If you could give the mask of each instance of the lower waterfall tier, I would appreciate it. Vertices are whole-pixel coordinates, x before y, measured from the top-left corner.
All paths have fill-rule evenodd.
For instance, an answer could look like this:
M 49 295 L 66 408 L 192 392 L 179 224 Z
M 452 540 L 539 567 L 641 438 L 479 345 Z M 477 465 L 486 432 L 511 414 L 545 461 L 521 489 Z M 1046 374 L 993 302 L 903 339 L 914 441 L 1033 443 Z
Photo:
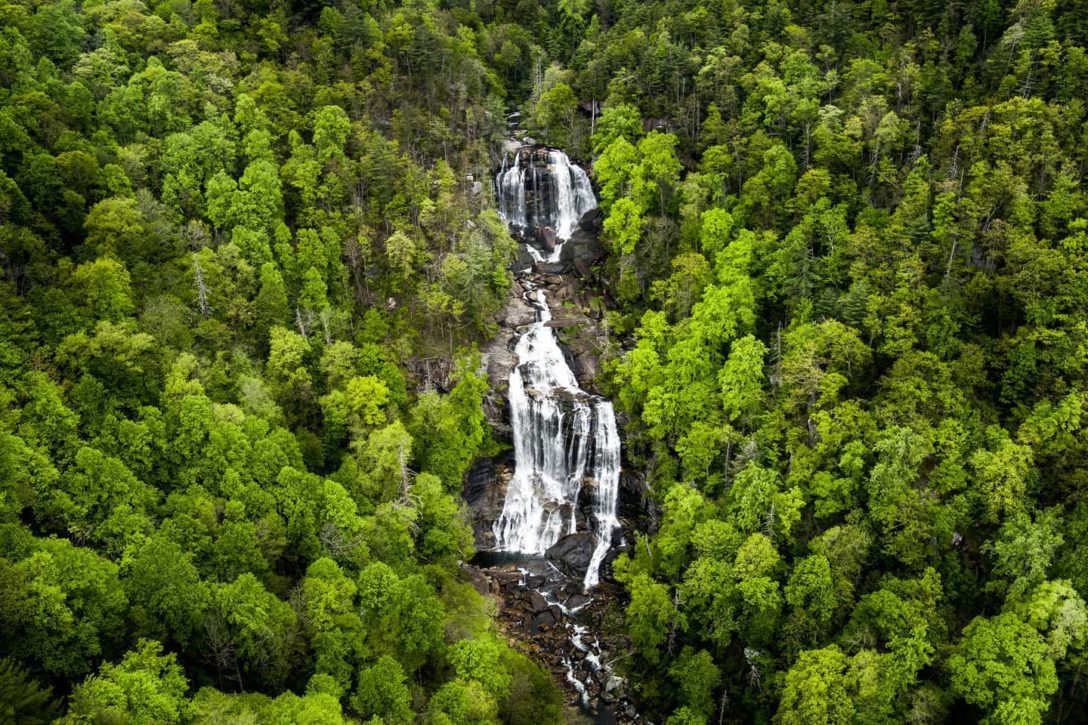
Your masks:
M 584 577 L 585 588 L 597 585 L 600 565 L 611 545 L 613 531 L 618 525 L 617 512 L 620 466 L 620 441 L 611 402 L 581 390 L 548 323 L 552 316 L 542 291 L 530 289 L 526 297 L 536 310 L 536 320 L 522 335 L 515 348 L 517 362 L 510 374 L 509 395 L 511 424 L 515 455 L 515 473 L 507 488 L 502 512 L 493 527 L 497 550 L 540 555 L 556 544 L 561 537 L 576 533 L 578 500 L 584 486 L 591 487 L 593 521 L 588 523 L 594 538 L 594 549 Z

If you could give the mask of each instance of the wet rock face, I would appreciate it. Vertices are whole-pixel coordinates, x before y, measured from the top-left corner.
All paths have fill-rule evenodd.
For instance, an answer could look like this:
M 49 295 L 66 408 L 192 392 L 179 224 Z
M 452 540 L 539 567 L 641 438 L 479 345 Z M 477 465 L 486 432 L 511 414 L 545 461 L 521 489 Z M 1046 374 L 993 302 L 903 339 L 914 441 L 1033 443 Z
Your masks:
M 559 254 L 558 272 L 566 274 L 576 273 L 581 279 L 594 279 L 592 268 L 606 257 L 606 251 L 599 238 L 602 217 L 599 209 L 595 208 L 586 212 L 580 219 L 569 240 L 563 246 Z
M 500 321 L 500 325 L 504 328 L 517 332 L 523 327 L 530 325 L 535 321 L 536 315 L 535 309 L 520 296 L 511 300 L 504 309 L 501 314 Z
M 534 274 L 532 280 L 544 291 L 554 316 L 550 323 L 569 366 L 583 388 L 590 393 L 598 393 L 597 382 L 601 374 L 601 359 L 608 343 L 606 331 L 602 327 L 605 311 L 604 300 L 593 294 L 592 288 L 569 274 Z M 510 373 L 517 361 L 514 351 L 519 335 L 535 321 L 535 309 L 522 298 L 526 290 L 520 280 L 514 282 L 507 305 L 499 316 L 500 332 L 483 347 L 482 366 L 490 382 L 483 409 L 498 440 L 513 443 L 509 415 L 508 389 Z M 501 513 L 507 486 L 513 474 L 513 453 L 509 451 L 494 459 L 478 461 L 468 475 L 464 496 L 472 510 L 477 549 L 483 551 L 493 548 L 495 541 L 491 526 Z M 642 472 L 624 468 L 621 472 L 618 511 L 626 541 L 634 541 L 634 531 L 652 529 L 647 513 L 652 505 Z M 591 499 L 594 482 L 588 478 L 583 484 L 576 513 L 579 531 L 586 531 L 585 521 L 593 521 Z M 579 226 L 595 228 L 600 218 L 591 212 L 583 216 Z M 610 569 L 607 558 L 603 569 Z
M 653 516 L 647 513 L 648 494 L 643 473 L 626 469 L 622 471 L 619 506 L 621 527 L 613 531 L 612 548 L 600 567 L 600 583 L 587 593 L 581 583 L 596 543 L 585 519 L 595 483 L 587 478 L 578 501 L 579 533 L 564 536 L 541 557 L 529 558 L 487 552 L 495 543 L 492 525 L 502 512 L 507 486 L 513 474 L 514 456 L 510 450 L 492 459 L 479 460 L 468 473 L 463 495 L 471 510 L 478 554 L 473 563 L 464 565 L 466 577 L 479 592 L 488 594 L 497 602 L 500 626 L 507 635 L 518 640 L 531 657 L 552 671 L 570 706 L 581 708 L 597 723 L 641 723 L 632 693 L 627 689 L 627 681 L 611 663 L 624 661 L 623 654 L 630 650 L 630 643 L 621 637 L 604 635 L 604 623 L 622 616 L 627 594 L 612 580 L 614 559 L 623 552 L 630 554 L 638 531 L 654 530 Z
M 574 228 L 569 239 L 563 243 L 556 261 L 535 261 L 527 249 L 522 247 L 513 268 L 516 273 L 528 269 L 539 274 L 569 275 L 573 274 L 584 280 L 595 280 L 594 266 L 604 260 L 607 253 L 599 238 L 602 217 L 599 209 L 594 208 L 584 214 Z M 527 245 L 531 244 L 544 257 L 552 254 L 560 243 L 555 230 L 550 227 L 538 227 L 531 236 L 521 238 Z
M 583 214 L 597 205 L 590 182 L 585 170 L 572 163 L 565 153 L 557 149 L 534 146 L 522 146 L 504 153 L 500 167 L 496 169 L 494 181 L 498 206 L 512 233 L 522 241 L 537 244 L 548 254 L 554 249 L 557 240 L 569 239 Z M 542 234 L 547 229 L 551 235 Z
M 607 343 L 607 336 L 601 326 L 605 310 L 603 300 L 592 295 L 583 283 L 569 275 L 555 274 L 537 274 L 534 278 L 545 294 L 552 308 L 553 320 L 548 324 L 554 329 L 569 366 L 583 388 L 592 393 L 597 393 L 596 382 L 601 373 L 600 357 Z M 507 304 L 498 316 L 499 332 L 482 349 L 481 372 L 487 374 L 490 386 L 484 405 L 486 415 L 498 439 L 510 442 L 511 436 L 507 391 L 510 372 L 517 363 L 514 349 L 521 332 L 535 321 L 535 310 L 523 298 L 525 290 L 520 281 L 514 281 Z
M 549 255 L 554 252 L 559 242 L 555 229 L 548 226 L 536 228 L 535 239 L 538 246 L 545 254 Z
M 492 527 L 502 512 L 507 487 L 514 473 L 514 455 L 510 449 L 495 457 L 478 460 L 467 473 L 462 495 L 471 511 L 476 550 L 487 553 L 496 543 Z M 619 552 L 636 540 L 637 533 L 655 531 L 655 503 L 650 499 L 645 477 L 641 472 L 626 468 L 621 470 L 618 512 L 621 527 L 613 531 L 612 549 L 601 565 L 601 579 L 611 577 L 611 565 Z M 594 548 L 592 525 L 592 498 L 595 482 L 586 478 L 580 491 L 577 508 L 574 512 L 578 532 L 561 538 L 544 554 L 544 559 L 553 563 L 559 571 L 579 582 L 584 575 Z
M 579 229 L 591 233 L 595 236 L 600 232 L 603 221 L 603 211 L 598 207 L 586 211 L 579 220 Z
M 468 472 L 463 491 L 463 497 L 471 510 L 474 535 L 477 549 L 486 550 L 495 547 L 495 537 L 491 527 L 502 511 L 508 484 L 513 475 L 514 467 L 514 456 L 511 450 L 493 458 L 479 459 Z
M 657 508 L 658 503 L 652 499 L 651 492 L 644 473 L 630 468 L 626 468 L 621 471 L 619 501 L 619 516 L 622 522 L 630 522 L 632 530 L 647 533 L 652 533 L 656 531 Z

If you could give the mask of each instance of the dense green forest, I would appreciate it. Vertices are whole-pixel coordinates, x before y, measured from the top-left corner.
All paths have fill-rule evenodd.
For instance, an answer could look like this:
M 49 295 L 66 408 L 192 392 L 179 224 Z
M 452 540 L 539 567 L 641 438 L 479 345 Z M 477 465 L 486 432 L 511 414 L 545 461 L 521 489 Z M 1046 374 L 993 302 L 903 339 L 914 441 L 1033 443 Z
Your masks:
M 648 719 L 678 725 L 707 723 L 1082 722 L 1088 718 L 1088 196 L 1082 187 L 1088 144 L 1088 5 L 1080 0 L 771 0 L 517 0 L 274 0 L 0 0 L 0 452 L 0 721 L 26 723 L 552 723 L 571 717 L 549 675 L 496 631 L 491 605 L 459 573 L 474 548 L 460 487 L 472 461 L 497 450 L 481 406 L 487 387 L 475 353 L 507 299 L 516 247 L 497 212 L 489 180 L 513 109 L 529 132 L 593 168 L 609 255 L 597 281 L 612 297 L 606 389 L 625 416 L 625 456 L 652 486 L 651 526 L 616 563 L 632 654 L 621 664 Z M 421 387 L 413 367 L 427 359 L 451 360 L 453 375 L 442 391 Z

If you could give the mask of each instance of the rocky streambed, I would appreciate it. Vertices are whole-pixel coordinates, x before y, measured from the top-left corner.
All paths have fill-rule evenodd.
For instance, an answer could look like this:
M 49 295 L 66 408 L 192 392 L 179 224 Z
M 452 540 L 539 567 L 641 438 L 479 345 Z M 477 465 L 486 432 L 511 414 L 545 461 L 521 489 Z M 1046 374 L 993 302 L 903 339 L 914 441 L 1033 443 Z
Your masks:
M 623 592 L 613 581 L 604 580 L 588 595 L 565 587 L 573 580 L 546 559 L 487 564 L 485 559 L 479 563 L 465 566 L 465 570 L 477 589 L 496 600 L 499 626 L 511 643 L 551 671 L 569 706 L 582 712 L 588 722 L 631 724 L 645 722 L 638 713 L 626 679 L 618 674 L 630 645 L 618 631 L 622 620 Z
M 512 644 L 549 669 L 570 707 L 579 709 L 590 723 L 644 723 L 622 670 L 631 646 L 622 629 L 623 611 L 627 602 L 626 593 L 612 578 L 612 561 L 635 541 L 634 534 L 644 511 L 644 478 L 626 470 L 621 476 L 621 528 L 616 531 L 611 552 L 602 565 L 599 583 L 587 593 L 581 581 L 594 547 L 593 537 L 584 531 L 563 537 L 541 557 L 529 557 L 483 550 L 463 569 L 478 591 L 495 601 L 499 626 Z M 464 494 L 471 508 L 478 546 L 493 540 L 490 525 L 501 510 L 506 485 L 513 476 L 513 454 L 508 452 L 478 462 L 469 474 Z M 587 506 L 583 501 L 578 508 L 580 517 L 584 517 Z

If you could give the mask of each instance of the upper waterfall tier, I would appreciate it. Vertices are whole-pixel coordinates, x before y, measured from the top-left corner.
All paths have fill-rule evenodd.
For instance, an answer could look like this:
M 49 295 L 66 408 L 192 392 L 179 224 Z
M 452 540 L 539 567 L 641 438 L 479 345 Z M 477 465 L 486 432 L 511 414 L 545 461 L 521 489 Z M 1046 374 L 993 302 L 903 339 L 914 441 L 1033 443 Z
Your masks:
M 566 154 L 559 150 L 528 147 L 523 147 L 504 157 L 502 166 L 495 178 L 496 190 L 500 212 L 514 233 L 530 238 L 539 236 L 546 229 L 552 230 L 559 243 L 570 239 L 582 215 L 597 207 L 597 202 L 587 175 L 581 167 L 571 163 Z M 545 261 L 558 261 L 560 244 L 545 242 Z

